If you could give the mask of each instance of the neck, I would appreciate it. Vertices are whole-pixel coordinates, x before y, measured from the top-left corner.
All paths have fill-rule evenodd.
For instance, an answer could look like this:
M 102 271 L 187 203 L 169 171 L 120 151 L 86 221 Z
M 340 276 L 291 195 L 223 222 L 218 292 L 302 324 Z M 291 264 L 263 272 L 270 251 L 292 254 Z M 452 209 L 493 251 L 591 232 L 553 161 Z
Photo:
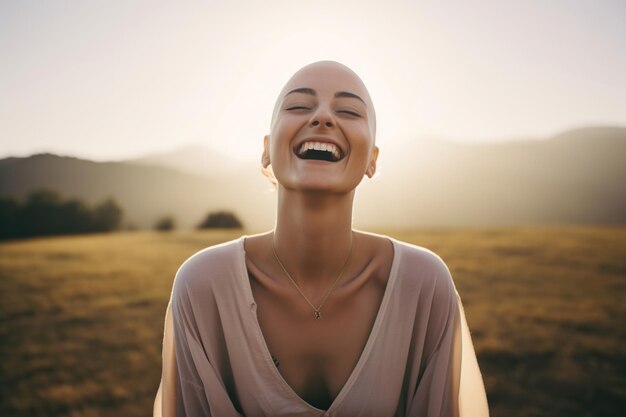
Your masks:
M 346 194 L 335 194 L 304 192 L 287 190 L 279 185 L 278 198 L 277 221 L 273 238 L 279 258 L 293 279 L 303 285 L 312 284 L 316 287 L 330 285 L 337 277 L 348 256 L 352 243 L 352 212 L 354 192 Z

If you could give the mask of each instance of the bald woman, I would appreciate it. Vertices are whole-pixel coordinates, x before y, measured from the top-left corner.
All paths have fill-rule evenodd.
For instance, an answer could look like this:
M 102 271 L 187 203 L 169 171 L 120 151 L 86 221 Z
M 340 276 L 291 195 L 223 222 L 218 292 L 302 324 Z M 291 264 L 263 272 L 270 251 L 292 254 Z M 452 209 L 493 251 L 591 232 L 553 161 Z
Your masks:
M 355 190 L 364 177 L 374 176 L 379 150 L 375 143 L 376 119 L 373 103 L 363 81 L 348 67 L 328 60 L 307 65 L 291 77 L 280 93 L 273 112 L 270 133 L 263 138 L 262 166 L 277 188 L 277 217 L 273 231 L 241 238 L 201 250 L 185 261 L 177 271 L 165 319 L 162 380 L 154 403 L 154 417 L 213 416 L 385 417 L 416 416 L 488 416 L 486 395 L 460 299 L 446 264 L 433 251 L 385 236 L 352 229 L 352 215 Z

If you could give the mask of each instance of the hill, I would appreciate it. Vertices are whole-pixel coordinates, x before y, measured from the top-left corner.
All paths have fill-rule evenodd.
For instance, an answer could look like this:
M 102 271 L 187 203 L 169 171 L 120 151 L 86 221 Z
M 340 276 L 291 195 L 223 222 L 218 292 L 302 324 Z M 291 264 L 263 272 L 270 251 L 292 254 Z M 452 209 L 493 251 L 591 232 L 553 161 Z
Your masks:
M 211 176 L 216 176 L 232 173 L 244 167 L 244 163 L 232 158 L 221 152 L 198 145 L 188 145 L 170 152 L 166 152 L 148 155 L 144 157 L 122 161 L 127 163 L 141 165 L 167 167 L 176 169 L 180 171 L 196 175 Z
M 626 128 L 584 128 L 569 131 L 547 139 L 471 145 L 429 140 L 403 143 L 391 150 L 392 154 L 381 163 L 379 183 L 370 185 L 368 200 L 379 202 L 377 206 L 367 207 L 363 216 L 394 219 L 396 228 L 405 225 L 512 225 L 535 224 L 613 224 L 626 222 L 626 165 L 623 161 L 626 150 Z M 392 206 L 384 202 L 395 200 L 394 196 L 401 196 L 402 203 Z M 393 225 L 381 223 L 376 226 L 387 227 Z
M 239 187 L 240 181 L 222 177 L 214 178 L 186 173 L 173 168 L 120 162 L 97 162 L 50 154 L 38 154 L 29 157 L 21 158 L 9 158 L 0 160 L 0 195 L 11 196 L 21 198 L 34 189 L 45 187 L 57 190 L 66 196 L 76 197 L 92 204 L 110 196 L 114 198 L 124 210 L 124 220 L 140 228 L 151 227 L 157 219 L 166 214 L 173 214 L 179 227 L 188 228 L 198 224 L 209 210 L 233 209 L 240 218 L 255 218 L 255 208 L 263 206 L 250 200 L 255 195 L 255 186 L 251 181 L 243 182 L 244 187 Z M 263 194 L 263 177 L 256 182 L 261 184 L 257 193 Z
M 388 149 L 381 149 L 377 176 L 372 180 L 365 178 L 358 190 L 355 203 L 355 226 L 362 227 L 478 226 L 545 224 L 626 224 L 626 165 L 622 162 L 626 151 L 626 128 L 610 127 L 590 127 L 566 132 L 544 140 L 506 142 L 472 145 L 425 139 L 399 142 Z M 173 214 L 181 227 L 192 227 L 209 210 L 225 209 L 234 211 L 252 231 L 272 227 L 276 194 L 269 192 L 271 185 L 261 174 L 258 162 L 240 166 L 218 154 L 195 147 L 170 154 L 119 162 L 96 162 L 48 154 L 0 160 L 0 194 L 19 197 L 38 187 L 52 187 L 69 196 L 76 196 L 92 203 L 111 195 L 124 207 L 127 220 L 140 227 L 147 227 L 163 214 Z M 210 167 L 203 171 L 203 165 L 208 162 Z M 191 154 L 199 155 L 194 163 Z

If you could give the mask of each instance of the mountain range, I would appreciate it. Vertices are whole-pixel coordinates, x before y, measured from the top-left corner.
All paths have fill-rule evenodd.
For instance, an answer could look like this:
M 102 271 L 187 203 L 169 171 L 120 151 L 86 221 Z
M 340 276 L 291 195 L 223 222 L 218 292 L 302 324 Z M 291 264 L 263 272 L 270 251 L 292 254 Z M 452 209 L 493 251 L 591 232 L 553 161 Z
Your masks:
M 464 144 L 432 139 L 399 140 L 380 151 L 377 175 L 372 179 L 364 178 L 356 193 L 353 225 L 359 228 L 400 228 L 440 226 L 503 226 L 553 224 L 626 224 L 626 127 L 586 127 L 565 132 L 546 139 L 475 144 Z M 249 230 L 268 230 L 274 223 L 276 194 L 268 180 L 262 175 L 259 162 L 236 160 L 211 149 L 196 145 L 171 152 L 122 161 L 100 162 L 51 154 L 37 154 L 26 157 L 11 157 L 0 160 L 0 196 L 22 198 L 35 189 L 44 187 L 57 190 L 66 197 L 77 197 L 89 203 L 95 203 L 112 196 L 124 209 L 126 224 L 142 228 L 152 226 L 157 219 L 165 215 L 172 215 L 180 228 L 194 227 L 209 211 L 226 210 L 234 212 Z

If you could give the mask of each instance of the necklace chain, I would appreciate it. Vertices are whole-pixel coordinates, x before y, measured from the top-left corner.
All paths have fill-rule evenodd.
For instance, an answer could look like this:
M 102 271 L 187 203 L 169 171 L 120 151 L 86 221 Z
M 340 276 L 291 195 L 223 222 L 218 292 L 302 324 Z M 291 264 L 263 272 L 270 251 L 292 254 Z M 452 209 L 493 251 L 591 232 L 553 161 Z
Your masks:
M 286 269 L 278 256 L 275 244 L 275 233 L 272 233 L 272 247 L 274 255 L 277 261 L 281 267 L 285 274 L 293 284 L 297 290 L 307 302 L 314 310 L 314 316 L 317 320 L 321 318 L 321 310 L 331 293 L 342 276 L 345 269 L 351 256 L 354 244 L 354 237 L 352 232 L 351 234 L 351 239 L 350 250 L 348 255 L 337 277 L 331 286 L 327 291 L 325 296 L 322 301 L 320 305 L 316 308 L 306 296 L 291 276 Z

